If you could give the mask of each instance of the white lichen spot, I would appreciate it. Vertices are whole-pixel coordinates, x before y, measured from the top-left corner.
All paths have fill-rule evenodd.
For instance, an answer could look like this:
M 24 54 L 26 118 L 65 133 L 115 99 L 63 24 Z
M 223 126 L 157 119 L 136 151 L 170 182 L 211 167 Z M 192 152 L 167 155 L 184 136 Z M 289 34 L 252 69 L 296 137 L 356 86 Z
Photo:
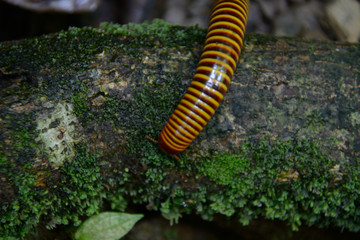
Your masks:
M 66 159 L 70 159 L 75 156 L 74 145 L 79 139 L 76 138 L 77 119 L 75 114 L 73 112 L 73 106 L 68 103 L 58 103 L 53 105 L 54 107 L 49 108 L 45 110 L 42 114 L 37 117 L 37 130 L 39 133 L 39 137 L 35 140 L 43 144 L 43 149 L 48 155 L 48 160 L 52 167 L 57 167 L 62 166 Z
M 246 131 L 240 124 L 236 123 L 236 116 L 232 114 L 232 112 L 227 105 L 226 107 L 225 105 L 225 109 L 222 114 L 218 116 L 218 121 L 219 129 L 225 133 L 226 133 L 226 137 L 223 139 L 227 141 L 227 142 L 237 146 L 243 142 L 244 142 L 246 134 Z M 215 146 L 218 143 L 214 142 Z
M 348 150 L 348 147 L 346 143 L 349 141 L 351 141 L 351 135 L 349 131 L 345 129 L 336 129 L 330 134 L 335 138 L 335 142 L 334 142 L 341 151 L 345 151 Z
M 337 164 L 333 166 L 334 167 L 329 170 L 334 176 L 334 180 L 332 181 L 337 182 L 342 180 L 343 173 L 340 170 L 340 166 L 341 165 Z
M 278 176 L 277 180 L 280 182 L 287 182 L 294 181 L 298 179 L 300 174 L 295 170 L 294 169 L 290 169 L 286 171 L 281 171 Z
M 360 125 L 360 112 L 353 112 L 352 114 L 351 112 L 350 119 L 351 123 L 354 128 L 356 125 Z
M 98 58 L 103 59 L 105 56 L 106 55 L 104 49 L 102 52 L 96 55 L 97 57 Z
M 99 96 L 92 100 L 92 105 L 95 106 L 100 106 L 104 103 L 105 103 L 106 100 L 105 97 L 104 97 L 100 95 L 101 96 Z
M 224 111 L 224 114 L 219 117 L 220 123 L 225 122 L 223 121 L 227 121 L 232 125 L 234 125 L 234 120 L 237 118 L 231 113 L 231 109 L 230 111 L 229 107 L 225 107 L 226 111 Z
M 24 105 L 21 103 L 16 103 L 12 105 L 11 104 L 10 110 L 15 111 L 13 112 L 19 113 L 28 112 L 34 109 L 35 107 L 34 103 L 29 103 Z
M 116 86 L 117 85 L 113 82 L 110 82 L 108 85 L 109 90 L 110 89 L 114 89 Z M 116 75 L 118 75 L 117 73 Z

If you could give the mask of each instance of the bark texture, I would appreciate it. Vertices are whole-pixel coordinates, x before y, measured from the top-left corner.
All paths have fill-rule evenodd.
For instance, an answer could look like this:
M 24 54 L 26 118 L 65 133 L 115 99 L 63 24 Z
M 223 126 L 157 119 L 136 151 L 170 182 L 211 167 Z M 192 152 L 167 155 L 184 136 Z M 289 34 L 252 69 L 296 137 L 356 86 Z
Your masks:
M 356 231 L 360 230 L 359 190 L 360 185 L 358 164 L 360 156 L 360 45 L 337 42 L 326 42 L 259 35 L 248 35 L 239 64 L 225 99 L 200 136 L 180 157 L 179 163 L 159 151 L 156 145 L 144 138 L 148 135 L 155 139 L 190 82 L 200 55 L 205 33 L 203 29 L 172 26 L 158 21 L 151 24 L 121 26 L 105 24 L 99 29 L 86 28 L 82 29 L 73 28 L 60 33 L 20 41 L 0 43 L 0 191 L 1 219 L 0 236 L 24 237 L 40 223 L 50 228 L 63 224 L 80 224 L 79 216 L 96 214 L 105 200 L 110 202 L 114 210 L 120 210 L 126 201 L 146 205 L 148 209 L 159 210 L 167 219 L 177 219 L 181 214 L 196 213 L 207 219 L 218 213 L 234 217 L 244 224 L 259 216 L 287 221 L 294 229 L 301 225 L 334 226 Z

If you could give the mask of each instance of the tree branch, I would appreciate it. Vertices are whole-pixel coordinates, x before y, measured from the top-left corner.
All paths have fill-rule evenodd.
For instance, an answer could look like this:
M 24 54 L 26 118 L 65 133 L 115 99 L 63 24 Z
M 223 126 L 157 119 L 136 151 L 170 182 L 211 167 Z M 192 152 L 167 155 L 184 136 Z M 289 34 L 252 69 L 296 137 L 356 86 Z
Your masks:
M 360 45 L 336 42 L 325 42 L 260 35 L 248 35 L 237 70 L 224 101 L 199 137 L 180 157 L 180 163 L 162 153 L 146 136 L 156 138 L 190 82 L 200 56 L 205 33 L 203 29 L 172 26 L 160 21 L 149 24 L 119 26 L 105 23 L 100 29 L 85 28 L 81 29 L 74 28 L 55 34 L 0 44 L 0 174 L 1 236 L 24 237 L 41 222 L 50 228 L 71 222 L 78 226 L 82 215 L 89 216 L 97 212 L 106 200 L 118 211 L 127 202 L 146 205 L 148 209 L 160 210 L 165 217 L 173 219 L 183 214 L 195 213 L 209 220 L 217 213 L 233 216 L 245 225 L 258 216 L 287 221 L 295 230 L 300 225 L 335 226 L 355 231 L 359 231 L 359 150 L 360 100 L 359 96 L 360 56 Z

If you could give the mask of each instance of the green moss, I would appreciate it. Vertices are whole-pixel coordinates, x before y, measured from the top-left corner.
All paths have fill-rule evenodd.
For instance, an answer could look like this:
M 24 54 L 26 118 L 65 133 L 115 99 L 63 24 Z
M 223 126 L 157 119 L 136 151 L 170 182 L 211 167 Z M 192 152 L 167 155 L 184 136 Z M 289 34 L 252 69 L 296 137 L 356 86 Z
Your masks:
M 114 129 L 126 129 L 128 147 L 128 151 L 132 153 L 149 153 L 145 161 L 150 161 L 158 166 L 165 165 L 173 166 L 173 158 L 167 158 L 171 160 L 163 161 L 168 157 L 163 154 L 164 158 L 151 157 L 157 150 L 151 142 L 144 137 L 148 135 L 156 138 L 166 120 L 170 115 L 177 102 L 181 97 L 187 86 L 181 80 L 181 76 L 174 74 L 164 74 L 162 77 L 156 77 L 152 82 L 140 81 L 140 89 L 136 86 L 132 89 L 133 93 L 131 101 L 125 101 L 119 96 L 115 95 L 111 97 L 107 97 L 105 103 L 93 110 L 94 118 L 110 121 Z M 168 81 L 173 84 L 164 84 L 164 81 Z
M 237 218 L 244 225 L 261 216 L 267 219 L 276 219 L 285 221 L 296 231 L 302 224 L 322 226 L 335 226 L 353 231 L 359 231 L 360 227 L 354 220 L 360 217 L 360 212 L 356 208 L 360 193 L 358 189 L 360 182 L 358 178 L 360 167 L 348 163 L 336 161 L 320 151 L 322 145 L 312 139 L 293 139 L 288 140 L 270 140 L 266 139 L 255 142 L 247 142 L 237 154 L 223 153 L 201 156 L 196 163 L 188 162 L 191 166 L 176 166 L 179 170 L 183 171 L 184 179 L 196 179 L 196 189 L 189 188 L 181 181 L 171 181 L 171 168 L 154 166 L 149 168 L 146 173 L 145 185 L 149 187 L 131 195 L 137 203 L 146 203 L 151 200 L 153 209 L 160 210 L 164 217 L 175 223 L 184 214 L 195 212 L 210 221 L 215 213 Z M 151 153 L 142 160 L 151 163 L 157 162 L 145 158 L 155 158 Z M 208 178 L 211 184 L 202 185 L 201 179 Z M 339 168 L 348 169 L 347 173 L 340 172 Z M 152 196 L 158 196 L 158 198 L 149 200 Z M 167 184 L 168 180 L 172 183 L 171 187 Z
M 150 36 L 158 38 L 164 41 L 165 45 L 169 47 L 184 46 L 191 46 L 191 43 L 198 42 L 203 42 L 205 38 L 206 29 L 203 29 L 196 26 L 192 27 L 184 27 L 176 25 L 172 25 L 160 19 L 156 19 L 150 22 L 146 21 L 141 24 L 134 24 L 132 23 L 124 25 L 104 23 L 100 24 L 100 29 L 104 30 L 106 33 L 117 34 L 139 37 L 139 36 L 144 37 L 144 40 Z
M 17 193 L 17 198 L 12 201 L 11 203 L 2 205 L 0 210 L 1 214 L 1 218 L 0 235 L 6 239 L 6 237 L 24 237 L 32 227 L 39 223 L 39 219 L 43 212 L 41 205 L 34 204 L 39 196 L 37 191 L 34 191 L 35 179 L 35 175 L 30 172 L 22 172 L 16 171 L 15 167 L 8 167 L 8 160 L 2 156 L 0 161 L 1 169 L 4 169 L 9 175 L 9 180 L 16 189 Z
M 105 22 L 100 25 L 100 29 L 102 29 L 106 32 L 114 34 L 119 34 L 131 36 L 146 35 L 158 36 L 164 38 L 166 38 L 170 29 L 171 25 L 164 21 L 159 19 L 154 19 L 151 24 L 149 22 L 145 22 L 141 24 L 137 24 L 131 23 L 124 25 L 114 24 Z
M 109 193 L 107 199 L 110 203 L 111 207 L 112 210 L 117 211 L 125 211 L 125 210 L 127 206 L 127 202 L 121 194 L 117 193 Z
M 17 193 L 16 198 L 10 203 L 2 205 L 0 211 L 1 218 L 0 235 L 6 239 L 10 237 L 23 238 L 37 226 L 41 222 L 48 228 L 52 228 L 60 224 L 68 224 L 71 222 L 76 225 L 80 224 L 79 216 L 84 215 L 89 216 L 96 213 L 102 204 L 102 187 L 98 164 L 96 156 L 89 153 L 85 147 L 78 147 L 77 155 L 73 161 L 66 164 L 58 172 L 44 173 L 46 177 L 45 184 L 47 185 L 47 189 L 37 185 L 39 180 L 37 173 L 32 172 L 30 168 L 26 168 L 25 171 L 17 171 L 15 165 L 9 166 L 9 160 L 4 156 L 0 156 L 0 169 L 5 170 L 9 177 L 9 181 Z M 61 185 L 55 185 L 59 177 Z
M 34 156 L 36 151 L 36 142 L 33 137 L 36 131 L 36 127 L 34 114 L 24 114 L 22 115 L 11 112 L 4 111 L 0 113 L 0 117 L 3 121 L 1 127 L 5 127 L 3 128 L 6 129 L 0 137 L 0 152 L 6 157 L 12 157 L 12 164 L 20 166 L 25 166 L 23 165 L 31 166 L 34 160 Z
M 210 177 L 210 179 L 221 185 L 234 185 L 234 179 L 238 178 L 247 173 L 251 167 L 250 163 L 251 163 L 250 159 L 243 155 L 231 155 L 224 153 L 216 155 L 211 161 L 206 161 L 203 167 L 204 175 Z M 246 147 L 244 144 L 244 148 Z
M 11 47 L 5 47 L 6 43 L 2 43 L 2 51 L 1 55 L 4 56 L 1 61 L 1 65 L 8 71 L 14 70 L 18 68 L 25 69 L 44 69 L 48 68 L 57 69 L 57 71 L 66 72 L 73 70 L 86 69 L 89 61 L 89 57 L 94 53 L 101 51 L 101 44 L 99 44 L 99 38 L 93 37 L 98 35 L 98 30 L 90 28 L 76 29 L 74 28 L 69 31 L 64 31 L 57 34 L 43 36 L 32 39 L 27 39 L 17 43 L 12 42 Z M 35 44 L 38 48 L 32 48 Z M 69 62 L 73 62 L 73 64 L 68 64 Z M 55 42 L 57 47 L 54 48 Z M 23 56 L 20 58 L 17 56 Z
M 90 107 L 89 106 L 86 95 L 83 93 L 77 93 L 73 95 L 72 101 L 75 107 L 74 112 L 77 116 L 82 117 L 87 113 Z
M 360 226 L 353 223 L 353 218 L 359 218 L 359 213 L 350 202 L 354 201 L 355 206 L 359 196 L 355 186 L 352 190 L 355 194 L 348 194 L 348 189 L 339 188 L 336 184 L 340 181 L 348 182 L 356 185 L 360 183 L 355 176 L 359 174 L 358 166 L 345 166 L 351 172 L 346 179 L 341 179 L 342 174 L 334 170 L 338 163 L 321 152 L 319 144 L 308 139 L 281 141 L 274 142 L 266 140 L 253 144 L 247 143 L 238 155 L 222 154 L 203 162 L 202 173 L 217 184 L 223 185 L 224 189 L 219 190 L 212 198 L 210 204 L 214 211 L 230 216 L 235 214 L 243 224 L 247 224 L 252 219 L 262 216 L 268 219 L 278 219 L 287 221 L 296 231 L 303 221 L 309 225 L 318 224 L 325 226 L 331 224 L 356 231 L 360 230 Z
M 96 155 L 89 153 L 85 146 L 77 146 L 77 153 L 74 159 L 70 162 L 68 162 L 61 168 L 59 177 L 61 177 L 60 186 L 53 186 L 56 200 L 58 205 L 49 211 L 52 213 L 52 224 L 63 224 L 69 221 L 73 221 L 75 225 L 81 224 L 79 218 L 81 215 L 90 216 L 96 213 L 102 204 L 103 192 L 102 179 L 100 174 L 99 161 Z M 67 206 L 66 208 L 62 207 Z
M 279 40 L 278 39 L 275 35 L 265 34 L 246 34 L 245 37 L 245 44 L 249 44 L 250 43 L 256 45 L 265 45 L 273 43 L 275 43 Z

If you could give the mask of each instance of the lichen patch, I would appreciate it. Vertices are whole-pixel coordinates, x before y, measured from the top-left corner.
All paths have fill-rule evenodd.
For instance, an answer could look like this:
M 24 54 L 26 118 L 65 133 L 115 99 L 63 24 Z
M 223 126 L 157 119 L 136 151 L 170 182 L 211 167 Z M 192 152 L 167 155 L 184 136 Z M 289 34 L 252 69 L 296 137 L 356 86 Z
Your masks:
M 63 165 L 66 159 L 72 159 L 75 155 L 74 143 L 78 142 L 79 140 L 74 131 L 79 132 L 76 115 L 74 114 L 72 105 L 68 103 L 57 103 L 43 112 L 37 119 L 37 128 L 36 128 L 39 133 L 39 135 L 36 141 L 41 142 L 44 146 L 45 152 L 49 155 L 48 160 L 52 167 L 58 167 Z
M 355 125 L 360 125 L 360 113 L 358 112 L 354 112 L 350 114 L 350 121 L 353 127 L 357 126 Z

